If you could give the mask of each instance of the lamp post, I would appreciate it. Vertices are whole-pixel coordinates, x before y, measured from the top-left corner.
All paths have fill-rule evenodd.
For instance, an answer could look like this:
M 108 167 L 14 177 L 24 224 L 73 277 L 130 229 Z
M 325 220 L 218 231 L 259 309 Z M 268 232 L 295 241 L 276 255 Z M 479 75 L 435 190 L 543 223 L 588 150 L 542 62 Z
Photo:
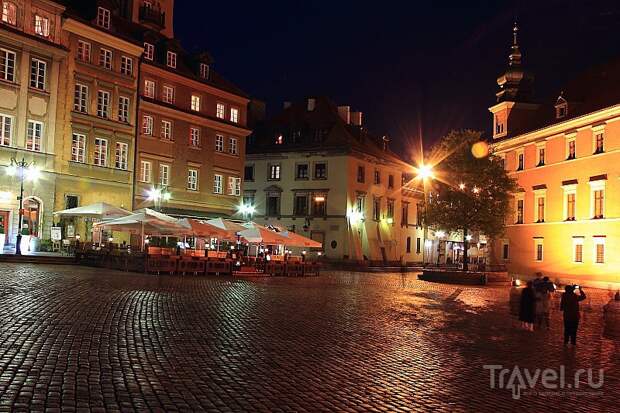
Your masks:
M 153 201 L 155 211 L 161 212 L 161 206 L 162 202 L 170 201 L 171 197 L 171 194 L 164 185 L 159 187 L 154 187 L 147 192 L 147 198 L 149 201 Z
M 423 204 L 424 210 L 424 221 L 427 221 L 425 218 L 428 206 L 428 200 L 427 181 L 435 178 L 434 172 L 432 166 L 427 164 L 422 163 L 417 169 L 417 174 L 416 178 L 422 181 L 424 190 L 424 200 Z M 423 257 L 423 263 L 427 263 L 426 262 L 427 257 L 425 257 L 426 249 L 426 241 L 428 234 L 428 228 L 425 222 L 423 224 L 423 229 L 424 247 L 422 251 Z
M 17 161 L 15 158 L 11 158 L 11 162 L 6 171 L 7 175 L 12 176 L 18 176 L 20 183 L 20 193 L 18 198 L 19 202 L 18 221 L 18 229 L 16 239 L 16 255 L 21 255 L 21 243 L 22 235 L 21 233 L 23 225 L 23 214 L 24 216 L 23 206 L 24 180 L 35 181 L 39 178 L 40 172 L 38 168 L 36 167 L 34 162 L 26 162 L 23 157 L 21 161 Z

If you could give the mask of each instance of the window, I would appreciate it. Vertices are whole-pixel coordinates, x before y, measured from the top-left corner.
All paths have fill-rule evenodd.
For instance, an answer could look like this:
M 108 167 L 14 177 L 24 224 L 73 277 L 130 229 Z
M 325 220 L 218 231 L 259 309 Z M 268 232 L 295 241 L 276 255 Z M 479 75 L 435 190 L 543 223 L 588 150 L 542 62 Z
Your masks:
M 17 23 L 17 8 L 16 4 L 10 1 L 4 1 L 2 5 L 2 22 L 15 26 Z
M 374 198 L 373 201 L 373 218 L 375 221 L 379 221 L 381 217 L 381 198 Z
M 216 108 L 216 114 L 217 118 L 224 119 L 225 117 L 225 105 L 221 103 L 217 103 Z
M 232 155 L 237 155 L 238 153 L 238 142 L 237 138 L 232 137 L 230 138 L 229 139 L 229 153 Z
M 154 45 L 146 42 L 144 44 L 144 58 L 148 60 L 153 61 L 154 57 Z
M 87 42 L 78 39 L 78 43 L 77 58 L 80 60 L 84 62 L 90 63 L 91 59 L 91 44 Z
M 280 194 L 276 192 L 269 192 L 266 198 L 267 202 L 266 215 L 271 217 L 280 216 Z
M 576 141 L 574 137 L 573 138 L 568 140 L 567 143 L 567 160 L 571 160 L 576 158 Z
M 535 257 L 534 257 L 536 261 L 543 261 L 544 257 L 543 252 L 543 239 L 541 238 L 536 238 L 534 239 L 535 251 Z
M 199 112 L 200 111 L 201 103 L 201 99 L 199 96 L 193 95 L 191 97 L 191 110 Z
M 165 140 L 172 140 L 172 124 L 171 122 L 166 120 L 162 120 L 161 123 L 161 138 Z
M 75 195 L 65 195 L 65 209 L 70 209 L 77 208 L 79 205 L 79 196 Z
M 153 129 L 154 121 L 152 116 L 148 115 L 143 115 L 142 128 L 142 134 L 152 136 L 153 134 Z
M 122 74 L 130 76 L 133 74 L 133 59 L 129 57 L 125 56 L 121 56 L 121 66 L 120 70 Z
M 111 17 L 110 10 L 107 9 L 102 7 L 98 7 L 97 16 L 96 21 L 98 26 L 108 29 L 110 28 L 110 19 Z
M 297 216 L 304 216 L 308 215 L 308 195 L 306 194 L 295 194 L 294 205 L 294 215 Z
M 12 117 L 4 115 L 0 115 L 0 146 L 10 146 L 12 142 Z
M 127 143 L 118 142 L 116 143 L 115 158 L 115 168 L 123 170 L 127 170 L 128 164 L 128 149 L 129 147 Z
M 98 90 L 97 109 L 97 116 L 104 118 L 109 118 L 109 106 L 110 92 Z
M 280 180 L 280 176 L 281 166 L 280 164 L 270 164 L 269 177 L 270 180 Z
M 313 216 L 320 217 L 322 217 L 326 215 L 326 198 L 327 198 L 325 194 L 314 194 L 312 206 L 312 212 Z
M 409 224 L 408 220 L 409 214 L 409 203 L 407 202 L 402 202 L 401 215 L 401 226 L 408 226 Z
M 14 52 L 4 49 L 0 49 L 0 79 L 11 82 L 14 82 L 15 78 L 15 65 L 16 55 Z
M 508 260 L 509 258 L 509 243 L 506 241 L 504 241 L 502 247 L 502 256 L 503 260 Z
M 190 133 L 189 142 L 191 147 L 198 148 L 200 147 L 200 140 L 201 142 L 200 135 L 200 129 L 195 127 L 190 127 Z
M 583 250 L 584 238 L 582 237 L 573 237 L 573 261 L 576 263 L 582 263 L 583 261 Z
M 252 165 L 250 166 L 245 166 L 244 169 L 244 180 L 247 181 L 254 181 L 254 166 Z
M 155 98 L 155 82 L 150 80 L 145 80 L 144 87 L 144 95 L 147 97 L 151 98 Z
M 213 192 L 216 194 L 222 194 L 223 192 L 223 176 L 218 174 L 214 174 L 214 181 Z
M 604 153 L 604 133 L 602 132 L 597 132 L 595 136 L 595 147 L 594 154 Z
M 86 151 L 86 136 L 82 134 L 73 133 L 72 137 L 71 158 L 73 162 L 85 163 Z
M 234 123 L 238 123 L 239 121 L 239 109 L 237 108 L 231 108 L 230 111 L 230 121 Z
M 173 104 L 174 102 L 174 97 L 175 93 L 174 92 L 174 88 L 170 86 L 164 86 L 163 89 L 163 101 L 166 103 Z
M 545 147 L 538 147 L 537 156 L 538 157 L 537 164 L 538 167 L 546 165 L 545 164 Z
M 278 145 L 282 145 L 284 140 L 282 135 L 280 135 L 282 134 L 278 135 L 275 141 L 275 144 Z
M 563 104 L 556 105 L 556 118 L 558 119 L 563 118 L 567 116 L 567 104 L 565 103 L 561 103 Z
M 314 164 L 314 178 L 317 179 L 326 179 L 327 177 L 327 163 L 323 162 L 319 162 Z
M 112 70 L 112 51 L 102 48 L 100 49 L 99 64 L 99 65 L 105 68 L 105 69 Z
M 223 152 L 224 150 L 224 137 L 225 136 L 217 134 L 215 140 L 215 151 L 218 152 Z
M 593 192 L 593 219 L 602 219 L 604 216 L 604 189 L 594 189 Z
M 545 196 L 543 195 L 537 195 L 536 197 L 535 195 L 536 203 L 536 218 L 535 222 L 540 223 L 545 222 Z
M 107 161 L 108 143 L 107 139 L 99 138 L 95 138 L 94 159 L 94 165 L 99 166 L 105 167 L 107 165 Z
M 50 31 L 50 22 L 48 18 L 39 15 L 35 15 L 34 26 L 34 30 L 37 35 L 44 37 L 49 37 Z
M 604 264 L 605 262 L 605 237 L 594 237 L 595 251 L 594 250 L 595 256 L 595 263 L 598 264 Z
M 177 66 L 177 54 L 174 52 L 168 51 L 167 54 L 167 66 L 172 68 L 176 68 Z
M 150 183 L 151 181 L 152 168 L 152 164 L 150 161 L 146 161 L 142 160 L 140 164 L 140 181 L 146 183 Z
M 209 65 L 204 63 L 201 63 L 200 66 L 200 76 L 204 79 L 208 79 L 210 70 Z
M 520 171 L 524 170 L 524 154 L 522 151 L 517 153 L 517 170 Z
M 393 223 L 394 214 L 395 206 L 395 201 L 392 199 L 388 199 L 387 204 L 387 212 L 386 216 L 388 220 L 388 224 L 389 223 L 390 219 L 392 222 L 390 223 Z
M 394 187 L 394 176 L 392 175 L 388 175 L 388 187 L 389 189 L 393 189 Z
M 379 185 L 381 182 L 381 178 L 380 171 L 378 170 L 374 170 L 374 183 L 375 185 Z
M 521 199 L 517 199 L 516 218 L 516 224 L 523 224 L 524 220 L 524 200 L 522 197 Z
M 120 96 L 119 95 L 118 110 L 118 119 L 119 121 L 128 123 L 129 121 L 129 113 L 130 101 L 128 97 Z
M 41 151 L 41 145 L 42 137 L 43 123 L 38 121 L 28 120 L 27 132 L 26 149 L 37 152 Z
M 160 164 L 159 167 L 159 184 L 162 186 L 168 186 L 170 182 L 170 165 L 164 164 Z
M 357 182 L 360 183 L 364 183 L 365 181 L 365 168 L 362 166 L 358 166 L 357 171 Z
M 567 192 L 565 195 L 566 203 L 566 207 L 565 220 L 570 221 L 574 221 L 575 219 L 576 205 L 576 192 Z
M 406 242 L 406 253 L 411 253 L 411 237 L 407 237 Z
M 365 196 L 360 194 L 359 193 L 356 197 L 355 211 L 363 216 L 365 211 Z
M 308 179 L 308 164 L 297 164 L 296 167 L 296 179 Z
M 193 191 L 197 191 L 198 189 L 198 170 L 194 169 L 188 169 L 187 185 L 187 189 Z
M 74 110 L 77 112 L 88 113 L 88 86 L 81 84 L 76 83 L 74 93 Z

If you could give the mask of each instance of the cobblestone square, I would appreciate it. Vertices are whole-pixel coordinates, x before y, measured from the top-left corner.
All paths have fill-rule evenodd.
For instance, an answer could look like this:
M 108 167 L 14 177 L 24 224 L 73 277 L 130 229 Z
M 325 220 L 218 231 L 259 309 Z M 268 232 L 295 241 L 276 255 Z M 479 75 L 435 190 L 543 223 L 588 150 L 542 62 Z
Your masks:
M 216 277 L 150 276 L 81 267 L 0 264 L 0 411 L 344 411 L 348 412 L 429 411 L 618 411 L 620 342 L 603 338 L 602 306 L 609 300 L 607 291 L 588 290 L 577 349 L 565 349 L 562 344 L 562 323 L 555 299 L 551 330 L 531 333 L 513 328 L 508 313 L 508 289 L 467 287 L 427 283 L 417 280 L 416 275 L 331 273 L 312 278 L 273 278 L 239 279 Z M 604 385 L 599 389 L 575 389 L 535 395 L 527 388 L 516 401 L 510 389 L 491 389 L 489 372 L 483 365 L 539 369 L 565 367 L 567 373 L 580 368 L 604 369 Z M 538 385 L 533 391 L 547 391 Z

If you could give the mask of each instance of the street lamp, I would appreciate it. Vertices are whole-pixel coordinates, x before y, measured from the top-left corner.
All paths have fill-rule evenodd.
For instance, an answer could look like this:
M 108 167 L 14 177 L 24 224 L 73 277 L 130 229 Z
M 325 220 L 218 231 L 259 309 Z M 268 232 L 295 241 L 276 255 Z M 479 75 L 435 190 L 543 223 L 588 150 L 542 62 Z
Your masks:
M 429 179 L 433 179 L 434 175 L 432 166 L 423 164 L 417 168 L 417 177 L 423 180 Z
M 255 207 L 253 205 L 249 204 L 241 204 L 238 209 L 241 214 L 245 217 L 250 216 L 251 219 L 251 217 L 256 211 Z
M 167 189 L 166 187 L 158 187 L 160 188 L 152 187 L 147 193 L 147 200 L 154 202 L 154 207 L 156 211 L 160 212 L 161 208 L 161 203 L 170 201 L 171 197 L 171 193 Z
M 41 173 L 39 169 L 36 167 L 34 162 L 26 162 L 23 157 L 21 161 L 17 161 L 15 158 L 11 158 L 11 162 L 9 166 L 6 167 L 6 173 L 10 176 L 17 176 L 20 181 L 20 193 L 18 198 L 19 202 L 19 209 L 18 228 L 16 240 L 16 255 L 21 255 L 21 243 L 22 235 L 21 233 L 23 225 L 23 217 L 24 213 L 23 208 L 23 203 L 24 181 L 27 180 L 35 183 L 39 178 Z

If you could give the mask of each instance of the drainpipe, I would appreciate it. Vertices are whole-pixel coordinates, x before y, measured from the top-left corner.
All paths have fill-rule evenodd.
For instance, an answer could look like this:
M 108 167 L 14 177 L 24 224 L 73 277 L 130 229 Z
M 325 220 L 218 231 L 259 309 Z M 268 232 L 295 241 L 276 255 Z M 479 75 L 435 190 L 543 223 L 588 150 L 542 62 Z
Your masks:
M 135 209 L 135 200 L 136 188 L 137 176 L 139 165 L 137 164 L 138 160 L 138 142 L 140 122 L 139 115 L 139 110 L 141 98 L 140 90 L 141 80 L 141 76 L 142 54 L 138 59 L 138 68 L 136 96 L 135 113 L 134 121 L 135 125 L 134 142 L 134 154 L 133 173 L 131 191 L 131 211 L 133 212 Z

